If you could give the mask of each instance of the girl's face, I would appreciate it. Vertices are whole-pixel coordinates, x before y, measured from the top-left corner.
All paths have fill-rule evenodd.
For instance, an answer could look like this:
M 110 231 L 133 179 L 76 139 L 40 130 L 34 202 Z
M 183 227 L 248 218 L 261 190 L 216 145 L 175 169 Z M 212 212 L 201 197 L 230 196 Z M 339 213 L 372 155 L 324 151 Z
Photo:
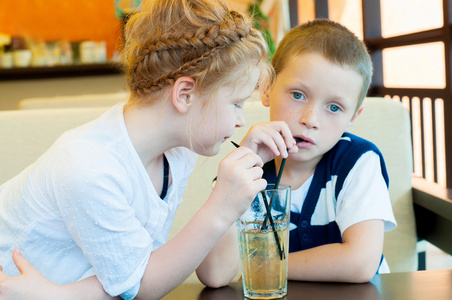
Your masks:
M 192 133 L 192 142 L 193 150 L 200 155 L 211 156 L 217 154 L 220 150 L 221 144 L 233 135 L 236 127 L 241 127 L 245 125 L 244 112 L 244 106 L 245 100 L 249 98 L 255 89 L 259 78 L 259 69 L 254 66 L 250 72 L 250 76 L 238 79 L 235 86 L 222 87 L 212 95 L 216 99 L 211 99 L 209 104 L 202 105 L 198 105 L 198 109 L 194 113 L 194 119 L 199 120 L 193 122 Z
M 262 100 L 263 104 L 270 107 L 270 117 L 271 121 L 282 120 L 288 124 L 294 137 L 303 140 L 297 144 L 299 151 L 289 157 L 293 160 L 307 162 L 310 166 L 314 166 L 320 161 L 321 157 L 335 145 L 356 117 L 355 112 L 363 82 L 360 74 L 349 68 L 332 63 L 319 54 L 311 53 L 303 53 L 290 59 L 284 68 L 277 76 L 274 84 Z

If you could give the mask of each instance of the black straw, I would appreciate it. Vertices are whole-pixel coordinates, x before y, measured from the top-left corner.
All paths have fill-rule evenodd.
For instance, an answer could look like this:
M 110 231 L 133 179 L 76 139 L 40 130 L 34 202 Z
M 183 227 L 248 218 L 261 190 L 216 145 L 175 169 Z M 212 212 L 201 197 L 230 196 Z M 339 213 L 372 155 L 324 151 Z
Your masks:
M 261 193 L 264 203 L 267 212 L 266 219 L 268 215 L 268 219 L 269 218 L 273 233 L 280 257 L 281 261 L 282 260 L 286 257 L 285 256 L 282 246 L 281 248 L 281 243 L 279 239 L 279 237 L 274 224 L 273 219 L 270 213 L 270 209 L 265 192 L 263 191 L 261 191 Z
M 279 188 L 279 186 L 282 175 L 283 170 L 286 162 L 286 158 L 283 158 L 278 173 L 276 182 L 274 188 L 275 190 Z M 264 229 L 267 227 L 266 222 L 267 224 L 268 215 L 268 213 L 264 221 L 262 229 Z M 300 138 L 295 138 L 296 143 L 302 142 L 304 140 Z M 273 193 L 269 206 L 271 207 L 273 201 L 274 195 Z
M 233 141 L 230 142 L 237 148 L 238 148 L 240 147 L 241 146 Z M 212 182 L 215 183 L 217 179 L 217 177 L 216 175 Z
M 286 159 L 284 158 L 281 163 L 280 168 L 278 173 L 276 182 L 274 186 L 274 188 L 276 191 L 279 187 L 280 182 L 282 175 L 283 170 L 285 165 Z M 268 217 L 271 216 L 268 212 L 264 220 L 262 228 L 263 229 L 267 228 L 267 225 Z M 273 202 L 274 196 L 275 194 L 273 193 L 271 198 L 270 201 L 270 207 L 271 207 Z M 269 221 L 272 222 L 272 220 Z
M 276 230 L 274 222 L 272 217 L 270 208 L 272 204 L 274 196 L 274 193 L 272 196 L 270 202 L 270 204 L 268 203 L 266 195 L 264 191 L 261 191 L 261 193 L 267 213 L 260 231 L 268 226 L 266 224 L 268 219 L 272 228 L 280 257 L 281 260 L 285 258 L 285 254 L 281 245 L 278 234 Z M 282 175 L 283 170 L 285 165 L 286 159 L 284 158 L 281 163 L 274 189 L 278 189 L 279 185 Z M 237 148 L 241 146 L 233 141 L 230 142 Z
M 241 146 L 233 141 L 230 142 L 237 148 L 238 148 L 240 147 Z

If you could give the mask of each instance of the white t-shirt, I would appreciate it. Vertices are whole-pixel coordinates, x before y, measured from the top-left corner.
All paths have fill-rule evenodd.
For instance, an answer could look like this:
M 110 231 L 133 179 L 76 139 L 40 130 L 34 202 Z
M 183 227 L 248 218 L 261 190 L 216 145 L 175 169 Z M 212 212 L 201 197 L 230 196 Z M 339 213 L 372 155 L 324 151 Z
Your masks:
M 70 283 L 95 273 L 108 294 L 130 299 L 136 296 L 151 252 L 165 243 L 186 186 L 188 177 L 195 165 L 196 154 L 185 148 L 174 148 L 164 153 L 170 165 L 172 181 L 166 197 L 162 200 L 156 192 L 144 167 L 130 140 L 123 118 L 123 104 L 118 104 L 96 120 L 63 134 L 43 156 L 17 176 L 0 187 L 0 263 L 8 276 L 20 275 L 12 260 L 11 251 L 18 246 L 24 255 L 46 278 L 58 284 Z

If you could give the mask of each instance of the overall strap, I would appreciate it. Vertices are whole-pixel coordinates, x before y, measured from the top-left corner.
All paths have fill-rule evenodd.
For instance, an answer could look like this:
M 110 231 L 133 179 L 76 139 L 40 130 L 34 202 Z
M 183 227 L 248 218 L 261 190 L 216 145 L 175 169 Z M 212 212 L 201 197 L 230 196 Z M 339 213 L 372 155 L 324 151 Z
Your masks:
M 262 178 L 266 180 L 267 181 L 267 185 L 271 184 L 275 184 L 277 179 L 277 174 L 276 170 L 275 161 L 273 160 L 270 161 L 264 164 L 263 169 L 263 174 Z
M 163 186 L 162 191 L 160 195 L 160 198 L 163 199 L 166 197 L 168 189 L 169 175 L 169 164 L 167 159 L 165 155 L 163 153 Z

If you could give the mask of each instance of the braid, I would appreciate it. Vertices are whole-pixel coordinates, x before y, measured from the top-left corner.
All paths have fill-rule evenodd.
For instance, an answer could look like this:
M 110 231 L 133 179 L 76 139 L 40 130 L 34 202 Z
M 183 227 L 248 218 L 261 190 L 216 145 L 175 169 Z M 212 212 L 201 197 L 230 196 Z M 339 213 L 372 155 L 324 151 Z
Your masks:
M 208 68 L 209 62 L 227 46 L 245 38 L 249 35 L 256 37 L 257 33 L 253 32 L 250 27 L 246 25 L 244 19 L 239 13 L 232 11 L 223 19 L 222 24 L 216 24 L 210 27 L 200 27 L 196 31 L 166 34 L 157 40 L 152 40 L 145 42 L 139 54 L 134 58 L 131 69 L 135 74 L 137 69 L 146 68 L 150 60 L 160 60 L 165 57 L 174 57 L 176 52 L 183 53 L 181 57 L 183 61 L 187 60 L 182 66 L 155 79 L 142 79 L 137 81 L 130 87 L 139 94 L 144 94 L 149 90 L 155 92 L 172 83 L 179 77 L 189 75 L 194 71 Z
M 196 59 L 186 63 L 176 70 L 162 76 L 152 81 L 148 81 L 144 80 L 138 82 L 134 88 L 139 94 L 144 94 L 148 90 L 155 92 L 163 88 L 168 85 L 172 84 L 178 78 L 190 74 L 192 70 L 199 70 L 202 66 L 207 64 L 213 56 L 217 54 L 224 45 L 216 48 L 202 56 Z
M 124 70 L 127 75 L 128 88 L 133 95 L 134 104 L 140 102 L 147 103 L 159 98 L 142 96 L 158 95 L 160 90 L 173 84 L 179 78 L 183 76 L 192 77 L 203 94 L 210 93 L 224 85 L 234 82 L 237 78 L 238 73 L 245 72 L 254 64 L 258 65 L 262 74 L 271 72 L 267 59 L 267 45 L 260 32 L 253 28 L 251 20 L 237 12 L 229 10 L 224 0 L 142 0 L 142 5 L 139 10 L 130 17 L 124 29 L 125 41 L 121 54 Z
M 222 24 L 213 26 L 210 28 L 204 27 L 200 28 L 195 32 L 186 32 L 179 36 L 175 34 L 166 36 L 158 40 L 148 42 L 146 46 L 144 46 L 139 56 L 137 57 L 136 64 L 140 63 L 144 58 L 147 55 L 151 52 L 186 49 L 193 48 L 193 49 L 212 48 L 228 42 L 234 42 L 248 34 L 250 30 L 247 30 L 240 26 L 236 26 L 236 22 L 229 22 L 234 20 L 231 15 L 237 15 L 234 11 L 226 19 L 225 17 L 226 22 Z M 238 15 L 237 19 L 243 19 L 242 15 Z

